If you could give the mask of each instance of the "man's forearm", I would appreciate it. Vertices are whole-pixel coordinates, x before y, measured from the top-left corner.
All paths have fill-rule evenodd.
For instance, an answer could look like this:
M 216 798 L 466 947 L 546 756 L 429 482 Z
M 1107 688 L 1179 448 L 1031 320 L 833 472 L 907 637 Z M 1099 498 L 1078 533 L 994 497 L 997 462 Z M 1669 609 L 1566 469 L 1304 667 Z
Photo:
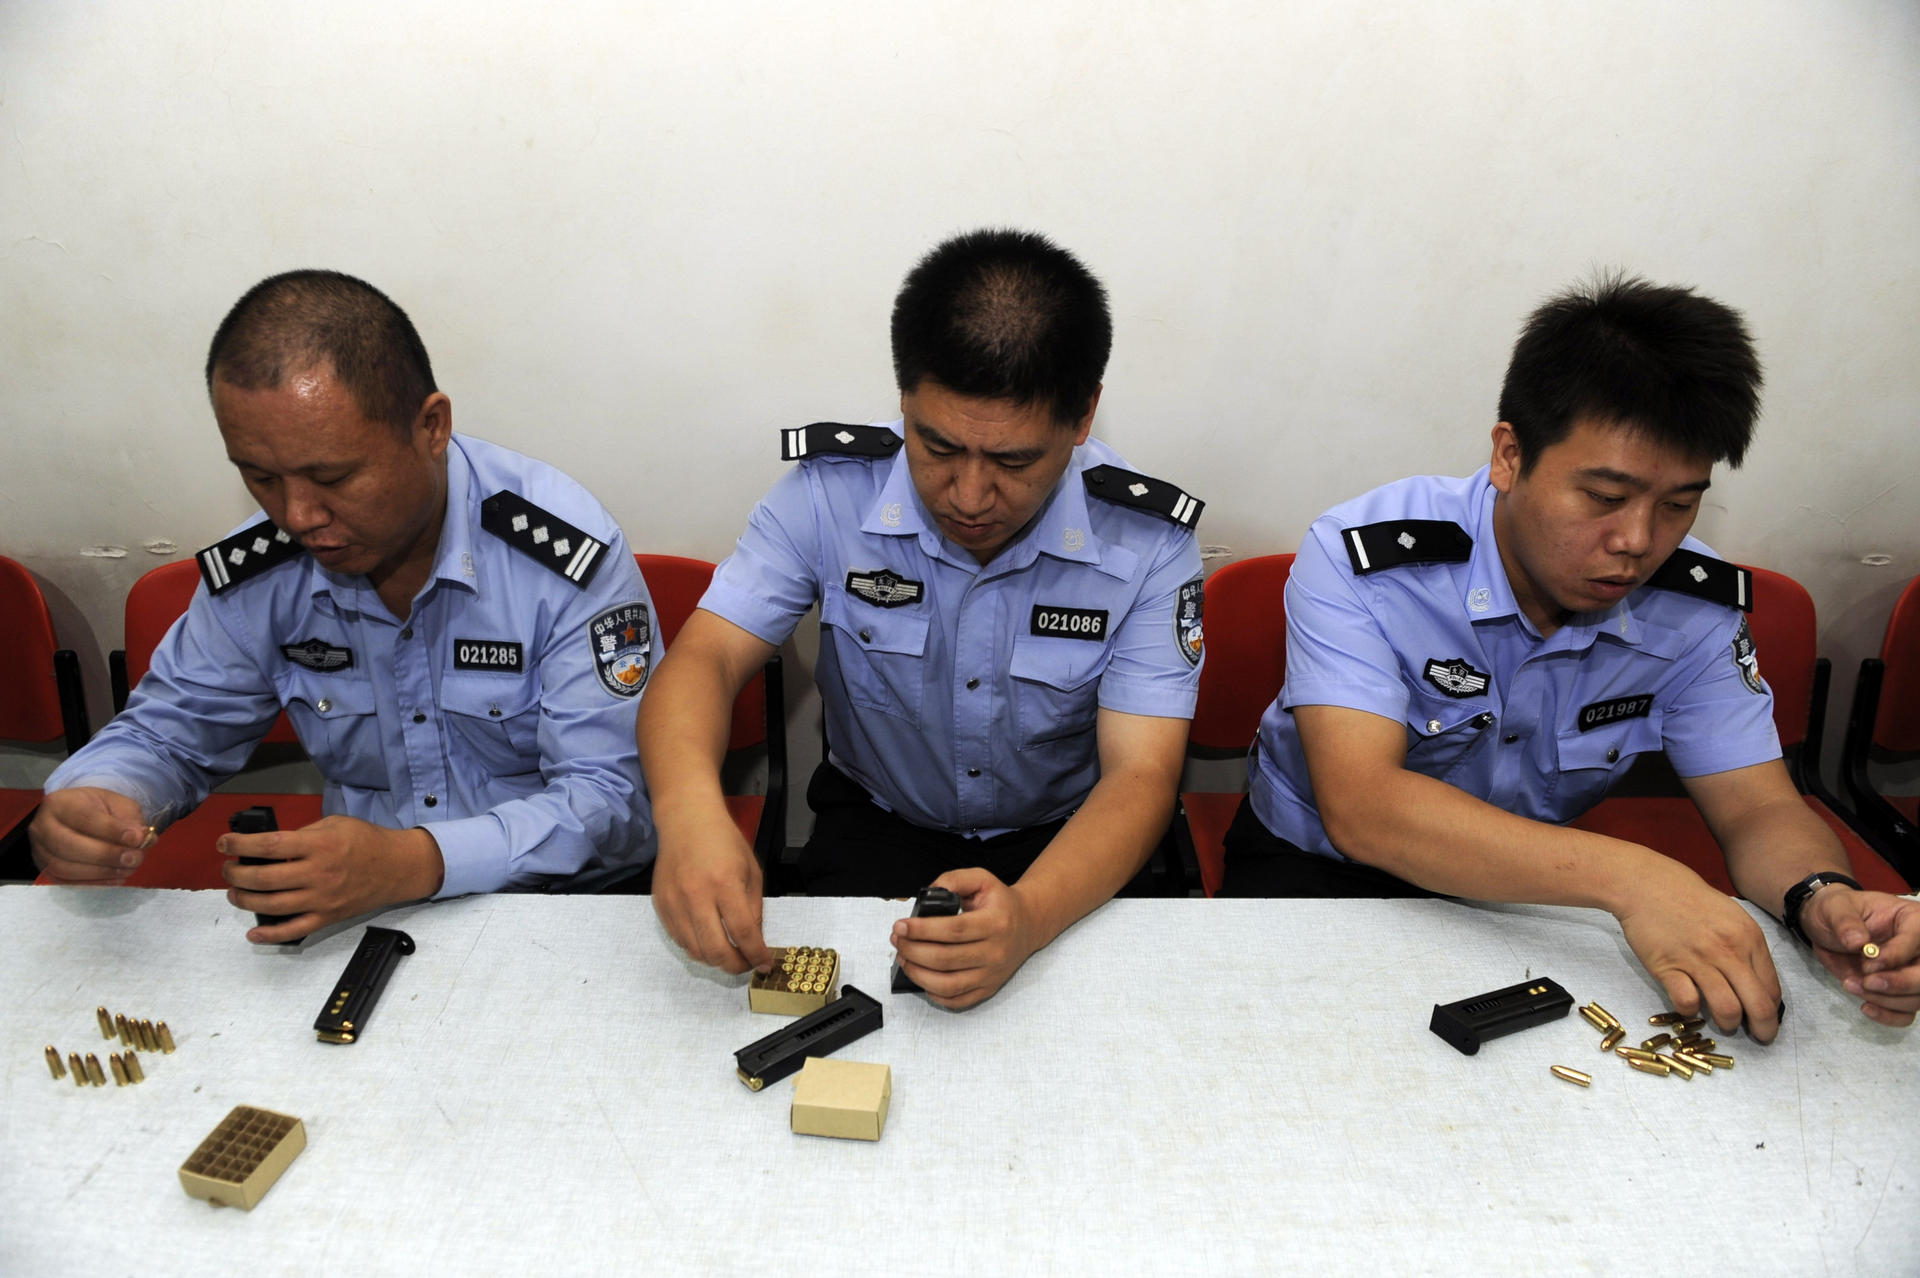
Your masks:
M 666 833 L 690 818 L 695 820 L 725 808 L 719 771 L 725 756 L 733 691 L 722 668 L 699 652 L 686 652 L 678 660 L 670 653 L 643 699 L 636 723 L 637 742 L 656 824 Z
M 1779 918 L 1787 889 L 1816 871 L 1851 872 L 1841 844 L 1821 818 L 1796 794 L 1743 812 L 1717 830 L 1733 881 L 1742 896 Z
M 1640 845 L 1581 830 L 1544 823 L 1511 814 L 1443 782 L 1397 768 L 1347 801 L 1352 810 L 1323 802 L 1321 813 L 1331 843 L 1347 856 L 1436 892 L 1475 899 L 1602 908 L 1618 916 L 1631 898 L 1675 872 L 1698 879 L 1678 862 Z
M 1172 815 L 1176 786 L 1158 775 L 1124 771 L 1102 775 L 1083 804 L 1016 884 L 1038 926 L 1041 948 L 1123 888 L 1143 866 L 1165 830 Z

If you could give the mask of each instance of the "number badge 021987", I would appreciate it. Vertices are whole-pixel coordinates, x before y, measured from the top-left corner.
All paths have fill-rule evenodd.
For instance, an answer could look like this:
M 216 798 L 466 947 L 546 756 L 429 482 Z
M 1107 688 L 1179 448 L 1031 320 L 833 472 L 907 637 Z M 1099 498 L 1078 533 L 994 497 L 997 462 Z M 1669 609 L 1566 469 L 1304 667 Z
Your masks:
M 650 675 L 652 630 L 648 608 L 644 603 L 632 602 L 606 610 L 591 619 L 588 628 L 595 669 L 603 686 L 610 694 L 625 698 L 638 696 Z

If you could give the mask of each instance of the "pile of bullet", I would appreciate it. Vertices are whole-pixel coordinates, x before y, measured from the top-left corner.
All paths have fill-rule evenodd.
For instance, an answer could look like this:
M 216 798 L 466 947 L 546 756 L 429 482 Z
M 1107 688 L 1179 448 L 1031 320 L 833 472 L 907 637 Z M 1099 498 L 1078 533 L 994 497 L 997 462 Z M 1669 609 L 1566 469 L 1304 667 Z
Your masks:
M 165 1022 L 157 1024 L 149 1020 L 132 1020 L 123 1015 L 111 1015 L 103 1005 L 95 1010 L 102 1037 L 110 1040 L 116 1038 L 129 1050 L 110 1054 L 110 1070 L 117 1086 L 142 1083 L 146 1075 L 133 1048 L 169 1054 L 176 1050 L 174 1040 Z M 76 1086 L 105 1086 L 107 1072 L 95 1054 L 67 1053 L 64 1064 L 59 1049 L 49 1044 L 44 1052 L 52 1078 L 57 1080 L 72 1075 Z
M 1613 1052 L 1635 1070 L 1658 1075 L 1676 1074 L 1690 1081 L 1696 1073 L 1710 1074 L 1716 1069 L 1732 1069 L 1734 1058 L 1716 1051 L 1717 1042 L 1704 1036 L 1705 1019 L 1667 1010 L 1649 1017 L 1649 1025 L 1663 1030 L 1634 1047 L 1622 1044 L 1627 1032 L 1620 1021 L 1596 1002 L 1580 1007 L 1580 1015 L 1602 1034 L 1599 1050 Z M 1565 1066 L 1553 1065 L 1550 1071 L 1556 1076 L 1584 1087 L 1591 1084 L 1591 1075 Z

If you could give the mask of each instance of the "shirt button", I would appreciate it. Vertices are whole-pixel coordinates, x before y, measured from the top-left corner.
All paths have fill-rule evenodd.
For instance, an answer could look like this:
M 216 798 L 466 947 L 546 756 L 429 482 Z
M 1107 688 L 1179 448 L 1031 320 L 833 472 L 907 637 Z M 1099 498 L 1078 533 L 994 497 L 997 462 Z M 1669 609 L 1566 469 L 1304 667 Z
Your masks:
M 315 709 L 324 714 L 331 709 L 331 704 L 330 699 L 324 697 L 315 702 Z
M 489 707 L 488 713 L 490 717 L 500 717 L 502 713 L 498 706 L 494 705 Z
M 423 801 L 425 806 L 429 808 L 437 806 L 437 796 L 431 793 L 426 795 Z
M 400 638 L 404 640 L 410 640 L 413 636 L 413 628 L 407 627 L 400 632 Z
M 859 637 L 862 642 L 871 642 L 871 630 L 863 629 L 859 631 Z
M 1441 722 L 1438 719 L 1428 720 L 1427 729 L 1430 734 L 1438 734 L 1442 728 Z
M 967 769 L 967 776 L 971 778 L 976 778 L 981 775 L 981 771 L 978 767 Z
M 1615 762 L 1618 760 L 1620 752 L 1618 747 L 1610 747 L 1607 752 L 1606 758 L 1609 763 Z
M 1519 739 L 1518 734 L 1509 734 L 1504 739 L 1504 744 L 1511 744 L 1516 743 Z
M 969 678 L 964 686 L 969 690 L 977 689 L 980 682 L 978 678 Z
M 413 716 L 413 722 L 416 724 L 424 723 L 426 719 L 426 715 L 422 712 L 416 712 Z

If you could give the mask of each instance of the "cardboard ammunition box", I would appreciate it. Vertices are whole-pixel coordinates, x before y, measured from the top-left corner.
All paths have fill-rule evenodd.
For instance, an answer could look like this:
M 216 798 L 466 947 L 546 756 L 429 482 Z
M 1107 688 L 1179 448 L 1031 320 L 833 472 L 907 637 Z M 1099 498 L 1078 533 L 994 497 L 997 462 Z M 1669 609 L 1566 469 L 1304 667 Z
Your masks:
M 307 1143 L 302 1122 L 296 1118 L 246 1106 L 236 1106 L 179 1169 L 179 1177 L 186 1194 L 213 1202 L 252 1210 Z
M 890 1104 L 891 1076 L 889 1065 L 809 1056 L 796 1078 L 791 1113 L 791 1130 L 797 1134 L 875 1141 L 880 1140 Z

